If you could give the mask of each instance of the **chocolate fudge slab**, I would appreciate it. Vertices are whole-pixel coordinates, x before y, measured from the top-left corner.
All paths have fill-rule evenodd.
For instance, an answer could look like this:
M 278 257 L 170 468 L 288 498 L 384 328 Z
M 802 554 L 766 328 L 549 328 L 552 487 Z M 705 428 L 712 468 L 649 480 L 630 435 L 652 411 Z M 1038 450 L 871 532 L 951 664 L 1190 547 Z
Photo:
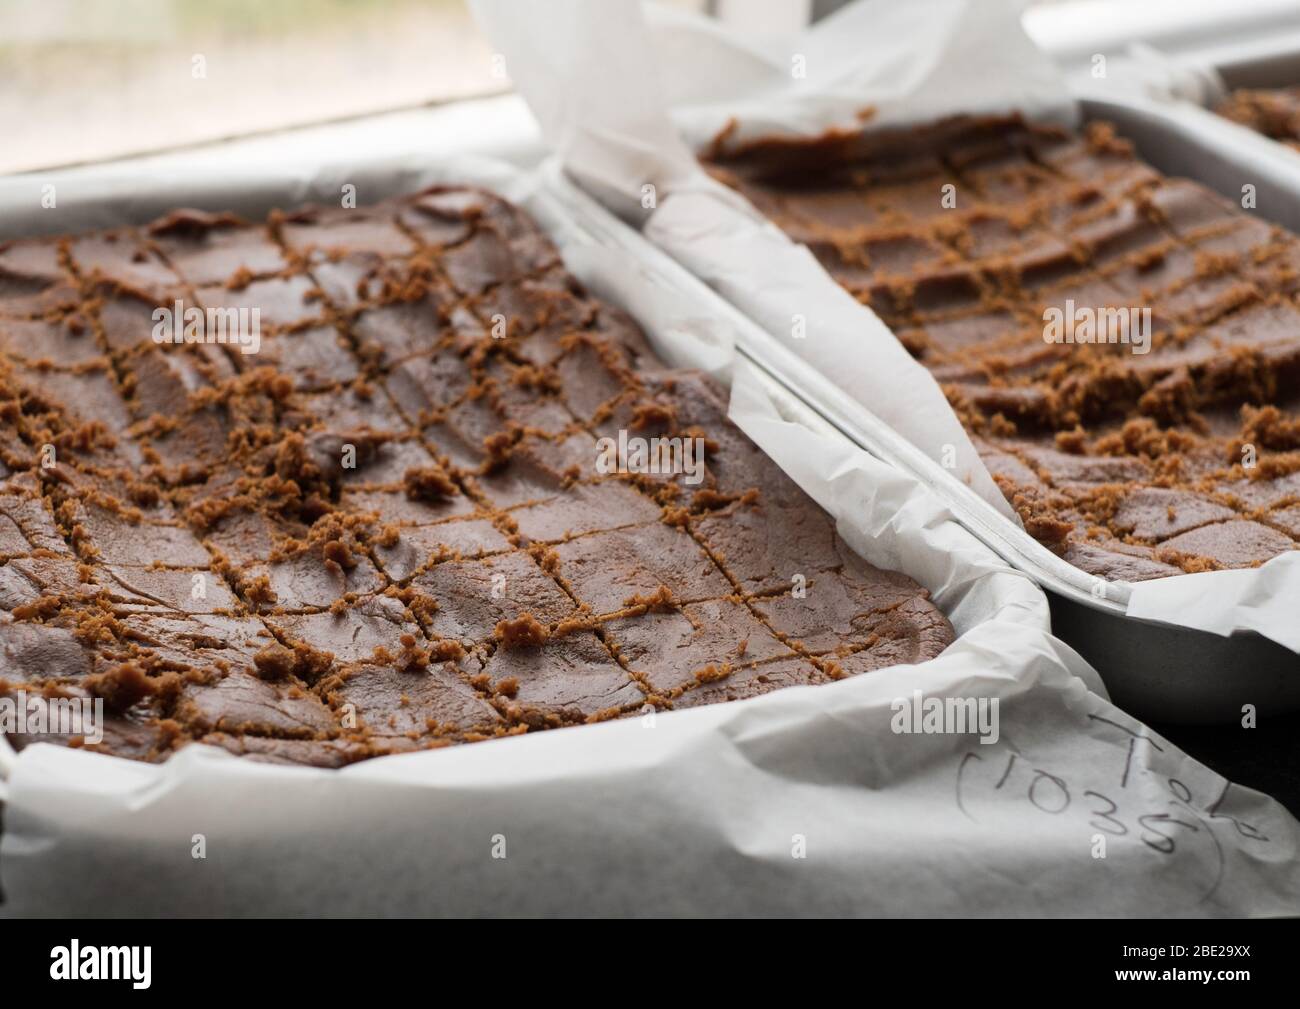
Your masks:
M 628 316 L 590 296 L 564 271 L 553 245 L 519 209 L 476 188 L 440 187 L 356 211 L 308 208 L 250 223 L 231 215 L 180 209 L 144 227 L 0 247 L 0 552 L 0 690 L 53 712 L 63 703 L 103 701 L 103 741 L 44 731 L 11 737 L 18 747 L 39 739 L 155 762 L 195 740 L 256 760 L 338 767 L 360 759 L 740 698 L 937 656 L 954 638 L 950 624 L 912 580 L 868 566 L 837 537 L 831 520 L 726 419 L 726 398 L 707 376 L 664 368 Z M 257 339 L 159 341 L 154 310 L 179 304 L 206 312 L 257 313 Z M 671 455 L 672 445 L 699 447 L 698 466 Z M 640 460 L 630 439 L 671 451 Z
M 1215 108 L 1216 113 L 1300 151 L 1300 86 L 1277 88 L 1251 89 L 1236 89 Z
M 714 176 L 744 194 L 790 236 L 805 243 L 838 282 L 878 314 L 939 382 L 992 474 L 1032 535 L 1087 573 L 1133 581 L 1187 572 L 1255 566 L 1297 546 L 1300 476 L 1300 240 L 1189 180 L 1162 178 L 1104 123 L 1091 123 L 1079 134 L 1008 118 L 963 117 L 912 130 L 832 136 L 811 141 L 764 140 L 737 147 L 717 142 L 704 161 Z M 1056 341 L 1048 322 L 1087 320 L 1077 340 Z

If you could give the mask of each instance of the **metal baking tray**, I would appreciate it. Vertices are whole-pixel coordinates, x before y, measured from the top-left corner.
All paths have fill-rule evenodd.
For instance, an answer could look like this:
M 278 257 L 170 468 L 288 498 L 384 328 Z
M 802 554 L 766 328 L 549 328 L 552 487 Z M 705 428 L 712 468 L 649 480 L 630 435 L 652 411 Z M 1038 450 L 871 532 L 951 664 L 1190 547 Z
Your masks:
M 430 164 L 412 158 L 397 165 L 366 163 L 319 167 L 308 180 L 292 172 L 232 179 L 220 170 L 198 176 L 149 167 L 150 185 L 142 187 L 130 166 L 112 170 L 82 185 L 79 177 L 59 183 L 61 215 L 55 220 L 19 197 L 47 180 L 25 175 L 0 180 L 0 243 L 49 234 L 81 233 L 100 228 L 141 226 L 181 206 L 213 212 L 231 211 L 256 221 L 275 208 L 290 208 L 308 204 L 326 204 L 335 199 L 345 181 L 367 194 L 363 206 L 439 184 L 473 185 L 515 199 L 511 185 L 528 193 L 538 184 L 525 181 L 527 171 L 496 159 L 465 155 Z M 660 296 L 698 305 L 696 312 L 724 321 L 737 336 L 737 350 L 760 365 L 760 381 L 783 415 L 833 439 L 843 438 L 843 427 L 832 423 L 749 349 L 766 338 L 762 330 L 682 267 L 627 228 L 607 229 L 608 213 L 572 188 L 558 193 L 542 185 L 543 202 L 526 207 L 540 229 L 560 246 L 608 248 L 611 244 L 636 256 L 640 278 Z M 0 808 L 4 799 L 3 781 L 18 755 L 0 733 Z M 1008 599 L 990 595 L 975 623 L 990 619 L 996 607 L 1007 605 Z M 158 182 L 171 174 L 177 181 Z M 714 352 L 724 350 L 720 338 Z M 809 382 L 820 377 L 810 372 Z
M 865 450 L 918 476 L 946 502 L 960 521 L 1013 566 L 1029 575 L 1048 592 L 1055 634 L 1082 654 L 1100 673 L 1114 701 L 1140 719 L 1170 724 L 1239 723 L 1244 703 L 1263 715 L 1300 711 L 1300 655 L 1252 631 L 1225 636 L 1127 616 L 1128 583 L 1106 581 L 1065 562 L 838 387 L 786 348 L 778 338 L 755 325 L 747 329 L 740 351 Z M 1300 232 L 1300 157 L 1263 137 L 1261 146 L 1238 143 L 1239 127 L 1190 104 L 1084 97 L 1080 101 L 1083 120 L 1110 120 L 1135 145 L 1141 157 L 1167 175 L 1192 178 L 1229 197 L 1239 199 L 1243 182 L 1255 184 L 1261 215 Z M 650 244 L 557 171 L 552 179 L 564 198 L 585 203 L 588 219 L 603 217 L 603 228 L 624 234 L 624 240 Z
M 472 172 L 473 161 L 446 165 L 412 164 L 319 169 L 310 180 L 294 177 L 231 179 L 222 173 L 203 178 L 151 169 L 153 184 L 145 186 L 128 166 L 117 175 L 82 184 L 76 180 L 60 183 L 60 207 L 67 212 L 54 222 L 15 197 L 39 183 L 31 178 L 0 179 L 0 207 L 7 210 L 0 222 L 0 241 L 42 233 L 80 231 L 92 228 L 142 224 L 180 205 L 213 211 L 232 210 L 253 218 L 277 206 L 288 207 L 307 202 L 327 202 L 336 196 L 341 181 L 357 184 L 369 203 L 440 182 L 455 182 L 497 189 L 490 177 Z M 745 331 L 746 344 L 763 336 L 756 326 L 678 265 L 637 236 L 632 236 L 636 248 L 650 257 L 650 263 L 641 263 L 643 277 L 666 297 L 698 300 L 699 310 Z M 605 212 L 580 218 L 554 197 L 547 201 L 546 214 L 533 211 L 540 228 L 560 243 L 560 235 L 573 237 L 575 245 L 603 245 L 611 234 L 589 226 L 591 219 L 603 220 Z M 765 373 L 761 379 L 784 417 L 795 419 L 833 439 L 842 434 L 786 385 Z M 987 574 L 967 623 L 972 626 L 994 618 L 999 611 L 1019 605 L 1006 593 L 1008 572 L 995 570 L 996 583 Z M 8 798 L 6 780 L 22 758 L 0 734 L 0 815 Z M 175 183 L 159 183 L 157 179 L 175 174 Z M 0 894 L 0 917 L 4 916 L 6 895 Z
M 1280 45 L 1271 45 L 1267 39 L 1257 44 L 1235 47 L 1229 51 L 1215 54 L 1210 61 L 1227 88 L 1263 88 L 1300 86 L 1300 49 L 1295 37 L 1285 39 Z
M 1262 89 L 1300 86 L 1300 40 L 1294 34 L 1275 40 L 1265 38 L 1224 47 L 1187 57 L 1188 61 L 1200 64 L 1218 78 L 1226 93 L 1239 88 Z M 1214 96 L 1202 96 L 1202 105 L 1187 101 L 1172 114 L 1186 121 L 1190 129 L 1203 130 L 1212 135 L 1222 133 L 1225 145 L 1237 149 L 1248 158 L 1265 161 L 1283 173 L 1300 174 L 1300 152 L 1219 115 L 1210 108 Z M 1294 204 L 1275 208 L 1260 201 L 1260 211 L 1295 230 L 1300 229 Z M 1282 191 L 1274 194 L 1286 201 L 1287 194 L 1284 186 Z M 1290 215 L 1281 217 L 1275 210 Z

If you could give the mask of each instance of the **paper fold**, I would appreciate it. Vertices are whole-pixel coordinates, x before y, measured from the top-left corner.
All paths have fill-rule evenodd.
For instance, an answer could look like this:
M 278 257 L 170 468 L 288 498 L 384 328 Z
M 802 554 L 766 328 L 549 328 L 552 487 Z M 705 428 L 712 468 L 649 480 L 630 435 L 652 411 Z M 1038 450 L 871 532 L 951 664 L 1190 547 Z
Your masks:
M 1007 11 L 1021 39 L 1000 44 L 1019 53 L 1014 87 L 1005 87 L 1007 76 L 979 72 L 1000 20 L 963 11 L 964 0 L 928 0 L 920 4 L 855 4 L 795 40 L 791 56 L 762 52 L 721 32 L 711 22 L 652 7 L 654 25 L 647 24 L 636 0 L 573 0 L 524 12 L 506 0 L 474 0 L 474 10 L 536 114 L 546 138 L 571 174 L 618 215 L 644 225 L 646 236 L 676 257 L 767 330 L 934 459 L 951 461 L 951 470 L 1009 520 L 1018 522 L 929 372 L 909 355 L 874 313 L 843 291 L 807 251 L 770 225 L 744 200 L 704 175 L 676 126 L 685 130 L 687 141 L 699 147 L 734 116 L 760 124 L 762 132 L 819 133 L 829 127 L 859 124 L 864 102 L 873 105 L 873 123 L 905 119 L 911 100 L 939 102 L 966 70 L 994 83 L 975 96 L 990 110 L 1010 111 L 1042 94 L 1053 73 Z M 959 12 L 955 30 L 924 36 L 866 27 L 877 17 L 902 18 L 903 24 Z M 858 43 L 872 38 L 885 64 L 907 68 L 905 75 L 883 74 Z M 1040 114 L 1062 114 L 1072 106 L 1059 86 L 1050 101 L 1033 100 Z M 669 119 L 661 82 L 668 82 L 675 119 Z M 802 58 L 807 77 L 790 76 L 794 57 Z M 749 88 L 742 100 L 739 77 Z

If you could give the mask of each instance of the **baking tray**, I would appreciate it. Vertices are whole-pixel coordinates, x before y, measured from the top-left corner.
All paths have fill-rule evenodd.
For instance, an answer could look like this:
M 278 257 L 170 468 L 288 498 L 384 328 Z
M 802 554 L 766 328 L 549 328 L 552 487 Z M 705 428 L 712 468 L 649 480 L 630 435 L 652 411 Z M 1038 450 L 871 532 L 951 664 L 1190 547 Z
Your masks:
M 1103 119 L 1115 123 L 1120 134 L 1131 140 L 1144 160 L 1167 175 L 1185 177 L 1198 181 L 1238 204 L 1244 183 L 1256 186 L 1258 215 L 1300 234 L 1300 154 L 1246 128 L 1188 102 L 1158 102 L 1137 96 L 1103 97 L 1088 95 L 1080 100 L 1085 120 Z
M 40 232 L 78 230 L 98 226 L 142 223 L 181 204 L 211 210 L 232 209 L 251 217 L 275 206 L 291 206 L 314 200 L 324 202 L 338 193 L 338 182 L 346 179 L 367 195 L 366 203 L 438 182 L 457 181 L 496 189 L 488 179 L 448 167 L 432 168 L 418 163 L 400 168 L 386 167 L 365 171 L 351 165 L 346 171 L 318 170 L 309 179 L 233 180 L 226 175 L 205 179 L 182 173 L 168 173 L 178 179 L 174 185 L 154 185 L 141 190 L 129 167 L 116 178 L 105 178 L 86 186 L 69 181 L 60 183 L 60 208 L 73 212 L 55 222 L 28 211 L 16 197 L 26 185 L 38 185 L 34 179 L 0 180 L 0 207 L 13 207 L 0 224 L 0 240 Z M 157 846 L 164 843 L 133 826 L 127 839 L 121 835 L 122 825 L 98 814 L 88 826 L 68 813 L 83 833 L 60 850 L 94 880 L 92 887 L 66 885 L 66 880 L 28 883 L 22 896 L 28 901 L 23 910 L 30 912 L 32 893 L 47 883 L 59 896 L 50 903 L 40 905 L 42 913 L 102 914 L 107 913 L 248 913 L 241 900 L 256 900 L 258 908 L 279 910 L 283 913 L 307 913 L 311 901 L 320 899 L 289 881 L 274 892 L 261 892 L 245 878 L 230 881 L 233 887 L 215 896 L 208 878 L 197 883 L 186 852 L 180 869 L 166 859 L 175 856 L 169 840 L 164 854 Z M 964 561 L 942 561 L 954 567 L 952 594 L 964 616 L 953 616 L 959 634 L 997 620 L 1011 630 L 1024 629 L 1027 615 L 1033 624 L 1033 603 L 1043 602 L 1034 589 L 956 523 L 942 523 L 950 528 L 954 549 L 946 554 L 976 559 L 982 568 Z M 635 248 L 646 255 L 638 275 L 648 279 L 662 297 L 678 298 L 698 314 L 724 321 L 734 321 L 747 346 L 762 335 L 756 327 L 679 266 L 634 235 Z M 557 751 L 554 737 L 561 736 L 559 749 L 571 755 L 579 749 L 588 761 L 594 751 L 578 747 L 572 736 L 590 730 L 582 739 L 585 748 L 597 743 L 587 738 L 619 728 L 616 723 L 602 726 L 578 727 L 537 737 L 484 743 L 436 756 L 441 759 L 451 758 L 448 767 L 479 766 L 488 758 L 478 756 L 487 750 L 532 745 L 535 781 L 529 783 L 542 794 L 555 785 L 546 779 L 551 767 L 550 755 Z M 470 901 L 471 893 L 446 881 L 427 887 L 413 886 L 412 880 L 419 881 L 418 868 L 427 862 L 424 846 L 399 846 L 376 871 L 401 879 L 407 910 L 417 908 L 424 913 L 469 913 L 470 904 L 455 901 Z M 542 230 L 555 237 L 561 227 L 598 250 L 611 244 L 601 230 L 603 215 L 584 217 L 566 214 L 567 206 L 551 199 L 556 214 L 550 218 L 533 211 Z M 762 381 L 763 388 L 771 394 L 784 418 L 793 418 L 836 442 L 841 436 L 818 412 L 812 410 L 783 383 L 770 378 Z M 282 769 L 295 775 L 299 795 L 321 786 L 321 781 L 307 779 L 331 774 L 350 778 L 353 786 L 371 784 L 370 777 L 381 777 L 377 764 L 409 766 L 420 754 L 379 758 L 355 766 L 352 776 L 345 770 L 317 775 L 309 769 Z M 219 802 L 215 807 L 221 815 L 212 821 L 210 832 L 224 831 L 223 843 L 270 846 L 272 843 L 255 832 L 239 831 L 232 835 L 224 824 L 235 815 L 235 805 L 256 805 L 257 791 L 247 780 L 240 784 L 239 803 L 230 798 L 231 808 Z M 154 769 L 121 759 L 59 749 L 58 759 L 86 761 L 78 779 L 90 790 L 105 760 L 122 769 L 120 773 L 132 778 L 134 772 L 151 773 Z M 348 826 L 326 834 L 364 831 L 366 848 L 373 846 L 373 829 L 356 819 L 349 802 L 313 802 L 322 815 L 346 818 Z M 22 757 L 0 736 L 0 804 L 12 797 L 12 781 L 19 776 Z M 373 902 L 384 895 L 383 889 L 358 897 L 345 880 L 335 880 L 331 893 L 342 894 L 343 905 L 356 912 L 379 913 L 386 908 Z M 536 886 L 534 875 L 520 906 L 544 909 L 562 905 L 571 880 L 557 890 Z M 661 720 L 665 725 L 676 720 L 684 733 L 708 720 L 725 717 L 706 707 L 697 711 L 667 713 Z M 435 818 L 407 836 L 423 836 L 434 827 L 445 832 L 450 818 L 445 807 L 412 809 L 407 802 L 410 817 L 427 815 Z M 130 865 L 112 862 L 102 852 L 128 842 L 136 853 Z M 168 894 L 159 904 L 135 896 L 137 886 L 145 890 L 159 886 Z M 445 787 L 460 797 L 475 786 L 458 780 L 448 785 L 436 779 L 429 788 Z M 234 873 L 248 868 L 239 864 L 239 853 L 250 849 L 235 847 L 223 861 Z M 187 903 L 186 893 L 195 885 L 202 885 L 204 894 L 199 903 Z M 298 854 L 304 849 L 301 836 L 277 849 Z M 639 773 L 650 758 L 645 753 L 628 755 L 628 763 L 640 762 L 633 770 Z M 599 766 L 601 775 L 623 773 L 617 760 Z M 187 752 L 206 748 L 190 747 L 179 756 L 197 758 L 180 762 L 188 767 L 197 763 L 200 755 Z M 962 676 L 966 680 L 978 675 L 970 655 L 961 657 L 970 667 Z M 716 706 L 736 711 L 746 704 L 763 704 L 763 697 L 755 701 Z M 771 770 L 762 772 L 762 787 L 773 788 Z M 1099 696 L 1089 702 L 1118 716 Z M 416 895 L 426 892 L 444 902 L 432 904 Z M 699 753 L 697 747 L 679 759 L 694 761 Z M 144 808 L 140 816 L 159 816 L 166 813 Z M 1040 686 L 1046 671 L 1039 666 L 1035 675 Z M 816 688 L 831 691 L 855 682 Z M 156 770 L 161 772 L 178 762 L 174 759 Z M 854 742 L 859 757 L 863 741 L 858 737 Z M 287 831 L 299 828 L 291 821 L 282 828 Z M 257 772 L 268 771 L 266 765 L 252 765 Z M 1069 689 L 1083 692 L 1077 679 Z M 947 660 L 940 658 L 936 662 L 956 660 L 950 649 Z M 1081 675 L 1093 676 L 1090 670 L 1074 670 Z M 560 759 L 554 767 L 563 769 L 566 759 Z M 619 851 L 620 845 L 610 845 L 608 851 Z M 211 800 L 204 794 L 204 809 Z M 1042 632 L 1035 630 L 1034 642 Z M 42 853 L 30 852 L 33 859 Z M 647 808 L 656 808 L 652 801 Z
M 1283 40 L 1279 45 L 1266 40 L 1253 44 L 1236 47 L 1229 51 L 1215 54 L 1211 61 L 1227 89 L 1246 88 L 1262 88 L 1300 86 L 1300 51 L 1296 38 L 1292 37 Z
M 1185 57 L 1217 79 L 1225 94 L 1239 88 L 1260 89 L 1300 86 L 1300 37 L 1293 33 L 1278 39 L 1256 39 Z M 1172 115 L 1183 119 L 1191 130 L 1204 131 L 1211 136 L 1222 135 L 1225 148 L 1237 152 L 1246 160 L 1260 160 L 1274 166 L 1284 177 L 1287 172 L 1300 175 L 1300 152 L 1220 115 L 1212 109 L 1219 95 L 1201 94 L 1197 102 L 1187 101 L 1171 111 Z M 1260 203 L 1260 211 L 1295 230 L 1300 230 L 1292 192 L 1284 186 L 1274 193 L 1284 202 L 1277 207 Z
M 1287 648 L 1252 631 L 1223 635 L 1127 616 L 1128 583 L 1107 581 L 1066 563 L 847 394 L 784 347 L 780 340 L 756 326 L 746 329 L 741 351 L 865 450 L 918 476 L 946 502 L 960 521 L 1013 566 L 1034 578 L 1048 593 L 1055 633 L 1082 654 L 1100 672 L 1115 703 L 1142 719 L 1172 724 L 1239 723 L 1244 703 L 1270 715 L 1300 710 L 1300 657 Z M 1239 199 L 1244 180 L 1256 185 L 1259 205 L 1271 220 L 1300 232 L 1300 157 L 1263 137 L 1260 144 L 1239 144 L 1240 127 L 1187 103 L 1158 103 L 1138 97 L 1122 98 L 1081 97 L 1082 120 L 1108 120 L 1133 142 L 1142 158 L 1167 175 L 1190 177 L 1231 198 Z M 603 216 L 603 228 L 623 234 L 623 241 L 649 243 L 555 170 L 551 181 L 567 200 L 583 203 L 586 217 Z

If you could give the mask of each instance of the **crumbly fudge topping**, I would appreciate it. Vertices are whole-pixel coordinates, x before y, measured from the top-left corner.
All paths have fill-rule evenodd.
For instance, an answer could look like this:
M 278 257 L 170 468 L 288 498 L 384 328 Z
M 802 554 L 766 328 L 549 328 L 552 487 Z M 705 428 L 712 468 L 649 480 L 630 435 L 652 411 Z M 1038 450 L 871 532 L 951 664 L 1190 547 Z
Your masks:
M 754 696 L 785 685 L 813 684 L 938 654 L 953 638 L 951 626 L 908 577 L 872 569 L 837 539 L 831 520 L 725 418 L 725 400 L 705 376 L 663 369 L 628 316 L 588 296 L 565 271 L 551 243 L 521 211 L 481 190 L 441 187 L 369 208 L 275 213 L 264 223 L 182 209 L 144 228 L 0 245 L 0 690 L 45 700 L 101 698 L 108 713 L 103 742 L 38 733 L 10 737 L 20 746 L 38 737 L 153 761 L 196 739 L 261 759 L 332 766 L 375 755 Z M 700 446 L 700 467 L 599 464 L 654 443 Z M 206 316 L 185 339 L 186 306 L 231 311 L 223 342 L 208 339 L 219 322 Z M 236 325 L 240 308 L 259 311 L 256 341 Z
M 1032 535 L 1087 572 L 1136 581 L 1185 572 L 1253 566 L 1294 547 L 1300 534 L 1300 305 L 1300 241 L 1192 181 L 1165 178 L 1140 161 L 1107 124 L 1093 123 L 1080 135 L 1010 119 L 961 118 L 916 131 L 831 136 L 812 142 L 768 141 L 710 153 L 710 168 L 815 254 L 837 280 L 878 314 L 939 381 L 985 462 Z
M 1300 86 L 1274 89 L 1237 89 L 1215 109 L 1217 113 L 1300 151 Z

